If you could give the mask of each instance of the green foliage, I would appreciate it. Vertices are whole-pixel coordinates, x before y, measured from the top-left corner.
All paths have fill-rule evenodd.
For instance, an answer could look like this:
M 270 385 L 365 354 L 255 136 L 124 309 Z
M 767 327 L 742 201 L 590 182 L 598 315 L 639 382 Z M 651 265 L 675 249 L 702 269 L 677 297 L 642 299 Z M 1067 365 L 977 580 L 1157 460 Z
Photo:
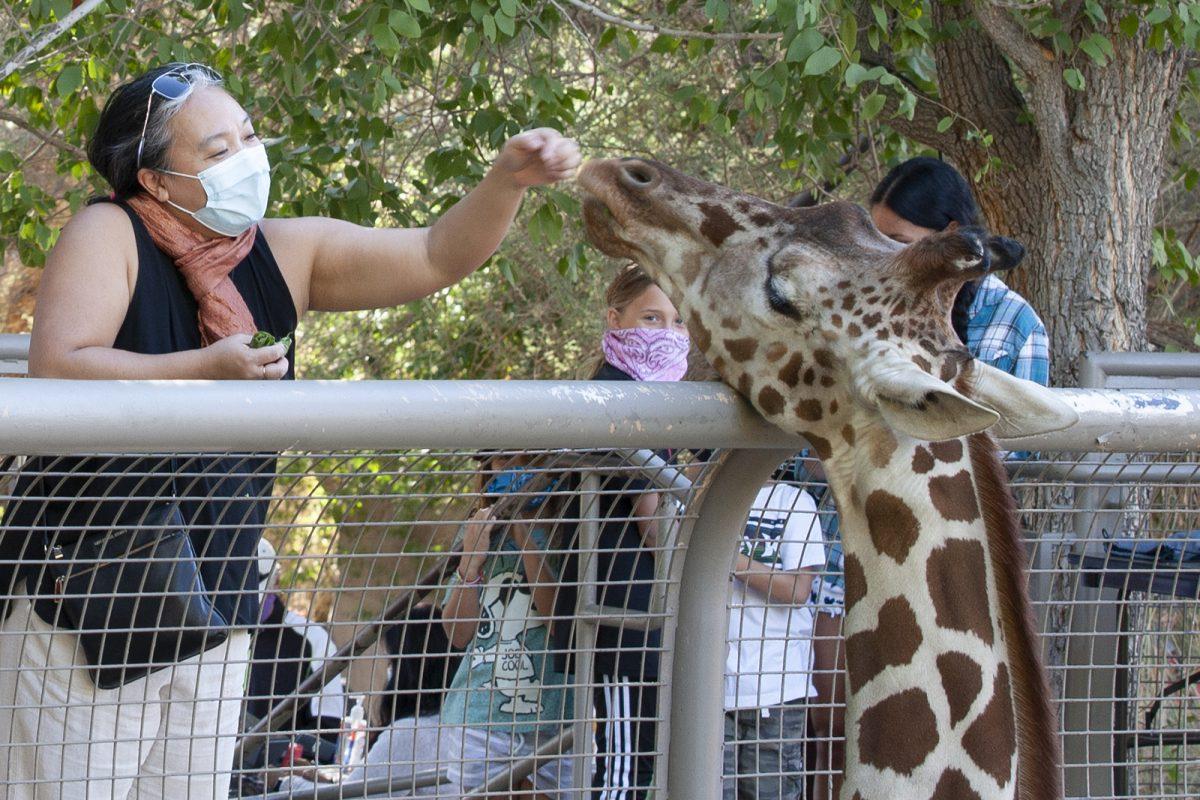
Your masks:
M 873 144 L 842 194 L 856 199 L 892 162 L 924 149 L 895 130 L 919 113 L 932 114 L 929 129 L 969 142 L 980 151 L 976 179 L 1002 166 L 990 132 L 968 113 L 941 107 L 932 46 L 963 31 L 934 26 L 930 3 L 913 0 L 664 0 L 635 7 L 602 4 L 609 12 L 671 32 L 638 32 L 557 3 L 471 0 L 310 0 L 302 5 L 251 0 L 112 1 L 0 83 L 0 107 L 21 124 L 0 123 L 0 235 L 29 266 L 41 264 L 61 224 L 91 195 L 107 190 L 78 157 L 112 87 L 164 60 L 203 61 L 221 70 L 268 140 L 273 169 L 273 215 L 330 215 L 366 225 L 426 226 L 479 181 L 502 142 L 521 129 L 548 124 L 578 138 L 587 155 L 645 153 L 777 200 L 843 176 L 843 160 L 868 136 Z M 531 193 L 514 232 L 494 260 L 469 281 L 407 308 L 309 319 L 301 326 L 302 366 L 312 376 L 551 376 L 576 374 L 595 340 L 604 280 L 595 253 L 582 245 L 578 202 L 567 189 Z M 1153 47 L 1195 47 L 1200 39 L 1200 3 L 1157 0 L 1085 1 L 1069 20 L 1051 3 L 1006 13 L 1062 64 L 1062 82 L 1084 103 L 1096 71 L 1108 69 L 1122 40 L 1145 35 Z M 70 0 L 31 0 L 10 35 L 0 37 L 0 61 L 9 59 L 40 29 L 67 14 Z M 1165 224 L 1161 275 L 1181 276 L 1188 241 Z M 1181 119 L 1172 133 L 1176 143 L 1189 141 L 1192 128 Z

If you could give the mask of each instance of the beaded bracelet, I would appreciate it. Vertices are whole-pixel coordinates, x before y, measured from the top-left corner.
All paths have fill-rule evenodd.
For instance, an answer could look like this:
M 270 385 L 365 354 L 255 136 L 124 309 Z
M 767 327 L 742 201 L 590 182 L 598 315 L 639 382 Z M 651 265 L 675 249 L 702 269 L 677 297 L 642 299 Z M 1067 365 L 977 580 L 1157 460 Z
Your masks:
M 474 580 L 467 580 L 460 567 L 456 569 L 456 574 L 459 579 L 461 585 L 469 586 L 478 586 L 484 583 L 484 577 L 482 571 L 478 573 Z

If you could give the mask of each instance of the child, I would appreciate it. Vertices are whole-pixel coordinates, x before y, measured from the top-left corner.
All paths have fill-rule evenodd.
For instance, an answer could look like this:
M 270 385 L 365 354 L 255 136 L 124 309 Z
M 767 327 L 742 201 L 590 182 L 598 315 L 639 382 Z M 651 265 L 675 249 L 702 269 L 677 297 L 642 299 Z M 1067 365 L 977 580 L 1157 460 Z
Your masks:
M 806 701 L 814 692 L 811 682 L 811 643 L 814 619 L 807 605 L 817 567 L 825 563 L 822 539 L 813 498 L 793 485 L 771 482 L 761 488 L 750 511 L 734 567 L 726 677 L 725 766 L 724 799 L 789 800 L 804 797 L 803 741 L 806 728 Z
M 476 790 L 561 733 L 571 714 L 571 699 L 550 649 L 549 630 L 558 579 L 556 559 L 547 551 L 550 526 L 533 519 L 546 496 L 533 490 L 545 477 L 527 468 L 527 457 L 493 455 L 485 465 L 494 475 L 484 490 L 485 503 L 512 493 L 517 499 L 504 505 L 520 509 L 508 521 L 497 516 L 498 501 L 475 512 L 462 535 L 462 556 L 442 605 L 442 622 L 453 645 L 466 651 L 443 702 L 441 724 L 464 727 L 453 739 L 448 776 L 462 794 Z M 542 797 L 572 788 L 572 772 L 569 758 L 542 762 L 528 779 L 507 789 L 511 796 Z

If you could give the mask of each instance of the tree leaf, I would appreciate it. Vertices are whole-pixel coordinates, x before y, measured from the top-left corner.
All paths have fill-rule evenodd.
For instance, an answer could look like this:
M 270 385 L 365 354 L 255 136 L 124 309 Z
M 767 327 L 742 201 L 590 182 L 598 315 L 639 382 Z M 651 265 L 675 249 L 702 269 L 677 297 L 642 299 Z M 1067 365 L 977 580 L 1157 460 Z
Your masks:
M 941 118 L 936 127 L 937 133 L 944 133 L 952 126 L 954 121 L 953 117 L 948 115 Z
M 836 49 L 829 46 L 824 46 L 815 52 L 806 60 L 802 76 L 817 76 L 825 73 L 842 61 L 842 54 Z
M 1068 86 L 1077 91 L 1083 91 L 1085 87 L 1085 79 L 1082 73 L 1078 70 L 1074 68 L 1068 68 L 1063 71 L 1063 77 Z
M 411 39 L 419 38 L 421 34 L 421 27 L 418 21 L 410 14 L 402 10 L 394 9 L 388 14 L 388 25 L 395 31 L 405 37 Z
M 59 74 L 55 82 L 56 92 L 60 98 L 65 98 L 71 95 L 82 83 L 83 72 L 81 64 L 72 64 L 65 67 Z
M 883 108 L 886 102 L 886 97 L 878 92 L 873 92 L 863 101 L 861 115 L 863 119 L 868 121 L 874 119 L 880 112 Z

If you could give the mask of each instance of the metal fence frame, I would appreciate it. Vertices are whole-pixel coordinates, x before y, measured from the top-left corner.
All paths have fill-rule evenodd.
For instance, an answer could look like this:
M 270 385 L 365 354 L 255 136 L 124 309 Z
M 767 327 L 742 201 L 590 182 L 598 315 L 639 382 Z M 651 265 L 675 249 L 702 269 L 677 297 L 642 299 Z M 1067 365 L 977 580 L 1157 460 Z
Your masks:
M 684 799 L 720 796 L 720 769 L 696 767 L 721 763 L 722 733 L 722 688 L 726 631 L 724 621 L 729 592 L 712 592 L 713 585 L 728 585 L 734 545 L 756 491 L 778 464 L 805 444 L 762 420 L 736 394 L 721 384 L 648 384 L 513 381 L 341 382 L 133 382 L 0 379 L 0 453 L 80 453 L 358 448 L 650 448 L 704 446 L 730 449 L 699 496 L 696 513 L 679 529 L 679 540 L 687 557 L 672 560 L 664 638 L 664 674 L 670 674 L 664 771 L 670 796 Z M 1189 389 L 1113 391 L 1081 389 L 1056 392 L 1080 412 L 1081 422 L 1068 431 L 1000 443 L 1008 449 L 1087 452 L 1200 451 L 1200 391 Z M 1097 734 L 1092 719 L 1082 729 Z

